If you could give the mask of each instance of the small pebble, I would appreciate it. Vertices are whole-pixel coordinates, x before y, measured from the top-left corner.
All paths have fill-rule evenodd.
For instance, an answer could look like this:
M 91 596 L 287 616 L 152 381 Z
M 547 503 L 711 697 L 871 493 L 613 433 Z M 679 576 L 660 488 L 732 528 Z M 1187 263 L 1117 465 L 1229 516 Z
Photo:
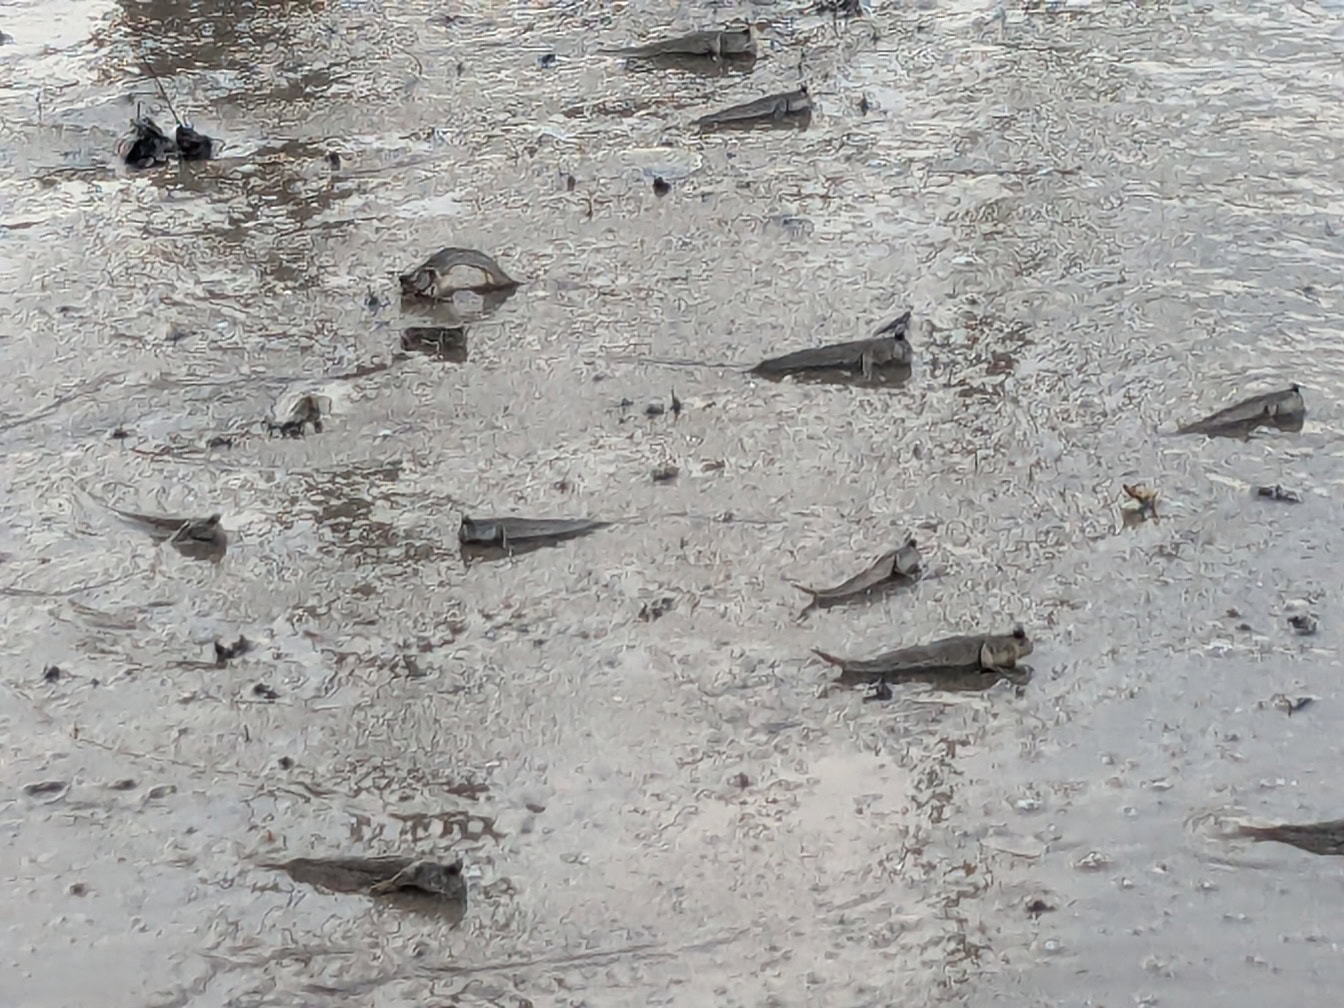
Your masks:
M 671 184 L 660 176 L 654 178 L 652 185 L 653 191 L 655 195 L 660 197 L 668 194 L 671 190 Z
M 288 770 L 293 768 L 294 762 L 292 758 L 287 756 L 283 756 L 278 759 L 278 764 L 281 769 Z
M 46 667 L 43 672 L 43 680 L 49 683 L 57 682 L 63 676 L 63 670 L 58 666 L 53 664 Z

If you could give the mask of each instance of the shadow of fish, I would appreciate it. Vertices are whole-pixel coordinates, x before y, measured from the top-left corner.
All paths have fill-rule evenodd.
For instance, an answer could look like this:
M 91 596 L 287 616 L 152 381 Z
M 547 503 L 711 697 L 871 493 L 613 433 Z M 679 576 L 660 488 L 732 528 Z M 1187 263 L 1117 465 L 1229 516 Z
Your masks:
M 929 644 L 892 650 L 868 659 L 846 659 L 815 649 L 813 653 L 842 670 L 837 682 L 849 685 L 868 683 L 925 680 L 940 684 L 949 677 L 966 676 L 973 682 L 983 682 L 982 688 L 992 685 L 997 675 L 1013 673 L 1018 660 L 1032 653 L 1033 645 L 1021 626 L 1016 626 L 1011 634 L 995 635 L 976 634 L 948 637 Z
M 703 130 L 721 127 L 767 125 L 807 126 L 810 121 L 812 104 L 807 87 L 803 86 L 797 90 L 764 97 L 700 117 L 692 124 Z
M 911 312 L 907 312 L 877 330 L 873 338 L 828 345 L 798 351 L 765 360 L 751 369 L 751 373 L 775 380 L 788 375 L 810 376 L 819 379 L 838 374 L 861 376 L 865 381 L 894 385 L 910 377 L 913 351 L 907 338 Z
M 812 599 L 799 615 L 804 614 L 814 608 L 825 608 L 870 595 L 878 589 L 896 585 L 913 583 L 920 571 L 921 557 L 914 538 L 909 538 L 904 545 L 881 556 L 865 570 L 832 588 L 815 590 L 793 581 L 794 587 L 811 595 Z
M 422 353 L 435 359 L 448 362 L 463 363 L 468 360 L 467 328 L 460 326 L 413 326 L 404 329 L 400 341 L 401 348 L 408 352 Z
M 1263 426 L 1272 426 L 1284 432 L 1300 432 L 1304 425 L 1306 409 L 1300 386 L 1294 384 L 1285 389 L 1252 397 L 1210 415 L 1201 420 L 1178 429 L 1177 434 L 1202 434 L 1212 437 L 1235 437 L 1246 438 L 1256 429 Z

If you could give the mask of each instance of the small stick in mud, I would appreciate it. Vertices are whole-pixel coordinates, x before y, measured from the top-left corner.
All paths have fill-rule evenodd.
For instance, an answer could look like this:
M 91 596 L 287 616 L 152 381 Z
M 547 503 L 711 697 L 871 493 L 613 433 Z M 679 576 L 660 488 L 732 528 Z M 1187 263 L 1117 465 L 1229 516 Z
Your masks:
M 1259 841 L 1271 841 L 1294 846 L 1311 853 L 1327 856 L 1344 855 L 1344 819 L 1304 824 L 1282 824 L 1270 826 L 1240 826 L 1237 831 L 1239 835 Z
M 1285 389 L 1252 397 L 1210 415 L 1201 420 L 1178 429 L 1177 434 L 1203 434 L 1210 437 L 1232 437 L 1247 438 L 1256 429 L 1263 426 L 1272 426 L 1282 431 L 1291 432 L 1301 431 L 1304 425 L 1306 409 L 1300 386 L 1294 384 Z
M 145 70 L 154 81 L 177 125 L 175 136 L 175 151 L 182 160 L 209 160 L 216 147 L 216 141 L 194 129 L 179 116 L 161 80 L 143 55 L 140 60 Z
M 399 281 L 403 295 L 429 299 L 451 299 L 455 292 L 463 290 L 482 292 L 514 290 L 522 283 L 510 277 L 492 257 L 477 250 L 447 246 L 431 256 L 418 268 L 399 275 Z M 484 280 L 474 285 L 456 282 L 449 276 L 452 271 L 459 268 L 475 270 L 483 274 Z
M 767 96 L 711 113 L 696 119 L 693 124 L 702 130 L 723 126 L 734 126 L 766 123 L 783 125 L 799 123 L 805 125 L 811 114 L 812 104 L 807 87 L 802 86 L 793 91 Z
M 878 588 L 898 583 L 910 583 L 920 574 L 921 558 L 915 538 L 908 538 L 902 546 L 884 554 L 866 569 L 834 587 L 826 589 L 813 589 L 795 582 L 791 582 L 796 588 L 811 595 L 812 599 L 800 616 L 815 608 L 824 608 L 868 595 Z

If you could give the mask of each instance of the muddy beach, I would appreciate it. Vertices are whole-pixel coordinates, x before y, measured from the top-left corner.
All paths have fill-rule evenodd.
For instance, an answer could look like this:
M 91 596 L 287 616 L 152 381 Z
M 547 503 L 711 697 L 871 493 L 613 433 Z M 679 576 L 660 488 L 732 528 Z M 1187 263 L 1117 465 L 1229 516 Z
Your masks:
M 1343 817 L 1339 635 L 1344 349 L 1344 123 L 1337 114 L 1344 13 L 1339 5 L 1055 4 L 891 3 L 851 18 L 776 3 L 735 6 L 101 3 L 55 8 L 23 2 L 4 9 L 0 353 L 10 376 L 0 403 L 0 721 L 6 784 L 0 1003 L 43 1008 L 195 1005 L 1278 1005 L 1327 1003 L 1343 974 L 1339 860 L 1239 836 L 1235 823 L 1323 822 Z M 812 649 L 859 656 L 1021 624 L 1032 638 L 1031 676 L 971 693 L 900 683 L 882 703 L 842 689 Z M 909 309 L 912 373 L 897 387 L 765 380 L 732 367 L 660 365 L 659 358 L 750 365 L 804 348 L 860 340 Z M 460 865 L 465 913 L 419 914 L 367 887 L 325 892 L 268 866 L 324 858 Z M 603 519 L 600 532 L 475 563 L 458 540 L 463 516 Z M 429 301 L 403 298 L 399 277 L 444 248 L 484 249 L 519 287 Z M 1245 438 L 1166 435 L 1241 400 L 1299 383 L 1308 409 L 1300 430 L 1261 426 Z M 797 584 L 837 586 L 913 536 L 933 577 L 803 614 Z M 744 19 L 767 20 L 754 61 L 682 54 L 666 65 L 607 53 Z M 211 157 L 128 169 L 116 151 L 137 116 L 223 142 Z M 806 85 L 810 118 L 700 132 L 697 119 Z M 218 514 L 227 549 L 183 551 L 180 530 Z M 1130 520 L 1123 485 L 1154 488 L 1157 506 Z M 181 517 L 149 535 L 123 514 Z

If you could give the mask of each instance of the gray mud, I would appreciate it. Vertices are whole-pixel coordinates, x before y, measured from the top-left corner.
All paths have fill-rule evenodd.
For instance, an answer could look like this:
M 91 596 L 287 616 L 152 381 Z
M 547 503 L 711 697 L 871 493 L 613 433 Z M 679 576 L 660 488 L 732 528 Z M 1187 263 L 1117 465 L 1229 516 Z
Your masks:
M 1034 14 L 957 2 L 881 3 L 867 20 L 793 15 L 782 6 L 464 5 L 399 4 L 21 3 L 4 7 L 0 144 L 0 355 L 8 375 L 0 405 L 0 716 L 6 784 L 0 1002 L 29 1008 L 266 1005 L 1303 1005 L 1331 1003 L 1343 976 L 1340 865 L 1291 848 L 1223 839 L 1230 817 L 1308 822 L 1342 815 L 1340 658 L 1344 212 L 1340 4 L 1065 3 Z M 1030 683 L 966 695 L 900 686 L 887 704 L 835 689 L 811 647 L 861 654 L 1021 622 L 1035 643 Z M 909 306 L 915 371 L 903 389 L 835 388 L 611 361 L 614 354 L 751 362 L 797 347 L 859 338 Z M 259 866 L 301 857 L 395 857 L 463 859 L 470 909 L 457 926 L 358 895 L 322 894 Z M 595 51 L 737 14 L 777 20 L 750 75 L 638 71 Z M 447 244 L 487 250 L 526 285 L 495 307 L 400 305 L 395 274 Z M 492 564 L 463 565 L 455 534 L 461 513 L 606 515 L 623 520 L 600 534 Z M 941 576 L 873 604 L 796 616 L 795 580 L 831 584 L 910 529 Z M 129 174 L 112 156 L 137 106 L 170 125 L 141 53 L 194 127 L 227 143 L 219 159 Z M 1294 380 L 1305 388 L 1307 427 L 1235 442 L 1161 436 L 1179 422 Z M 808 130 L 696 135 L 694 117 L 798 84 L 800 63 L 816 108 Z M 192 562 L 107 513 L 90 495 L 147 514 L 223 514 L 230 548 L 217 563 Z M 286 393 L 327 396 L 323 433 L 271 438 L 263 420 Z M 404 328 L 460 325 L 471 349 L 460 362 L 400 350 Z M 1157 487 L 1160 518 L 1125 526 L 1121 482 Z M 1299 507 L 1255 501 L 1249 488 L 1278 482 L 1303 491 Z M 211 643 L 242 635 L 254 648 L 217 668 Z M 1295 637 L 1286 616 L 1312 608 L 1320 633 Z M 675 388 L 685 411 L 645 416 Z M 1275 695 L 1317 697 L 1290 718 Z

